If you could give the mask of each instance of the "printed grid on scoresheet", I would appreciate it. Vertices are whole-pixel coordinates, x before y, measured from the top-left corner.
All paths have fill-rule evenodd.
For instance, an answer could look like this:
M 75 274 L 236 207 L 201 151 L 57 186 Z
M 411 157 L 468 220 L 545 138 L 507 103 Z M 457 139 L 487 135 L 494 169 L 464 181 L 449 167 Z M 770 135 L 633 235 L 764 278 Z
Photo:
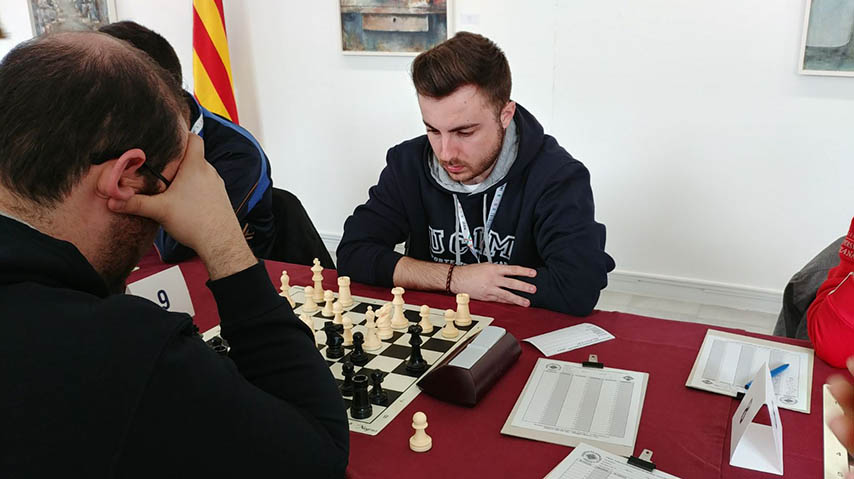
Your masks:
M 381 349 L 374 351 L 366 351 L 370 361 L 362 367 L 354 366 L 355 374 L 365 374 L 370 379 L 370 373 L 374 370 L 381 370 L 385 375 L 381 388 L 389 395 L 389 406 L 372 405 L 373 411 L 370 417 L 362 420 L 349 417 L 351 431 L 375 435 L 417 396 L 420 390 L 415 384 L 422 375 L 413 375 L 404 369 L 411 350 L 409 343 L 411 335 L 400 330 L 394 330 L 392 338 L 381 341 Z M 454 339 L 442 338 L 441 329 L 444 325 L 444 310 L 431 308 L 430 321 L 435 326 L 431 333 L 422 335 L 421 353 L 430 367 L 444 359 L 456 346 L 483 329 L 493 318 L 472 315 L 472 324 L 464 327 L 457 326 L 461 333 Z M 352 347 L 345 347 L 345 357 L 333 360 L 326 357 L 326 336 L 323 330 L 324 323 L 334 318 L 321 316 L 324 303 L 320 302 L 318 311 L 312 314 L 318 347 L 339 385 L 343 383 L 342 367 L 352 351 Z M 343 312 L 354 324 L 352 331 L 367 334 L 365 314 L 369 305 L 376 311 L 386 302 L 370 298 L 353 296 L 354 304 Z M 294 310 L 297 315 L 301 314 L 304 300 L 303 287 L 294 286 L 290 288 L 291 297 L 296 303 Z M 404 305 L 404 314 L 411 325 L 420 322 L 420 306 Z M 349 409 L 350 400 L 346 395 L 343 400 Z

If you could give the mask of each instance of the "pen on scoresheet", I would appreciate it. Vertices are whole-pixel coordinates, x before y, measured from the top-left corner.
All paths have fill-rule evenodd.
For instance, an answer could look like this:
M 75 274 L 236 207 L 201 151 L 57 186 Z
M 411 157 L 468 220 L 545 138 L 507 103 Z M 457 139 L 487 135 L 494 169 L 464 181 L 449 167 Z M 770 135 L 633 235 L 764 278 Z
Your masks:
M 770 371 L 770 375 L 772 378 L 775 377 L 781 373 L 789 367 L 789 363 L 786 363 L 782 365 L 775 368 Z M 746 384 L 745 389 L 749 389 L 750 385 L 752 384 L 752 380 Z

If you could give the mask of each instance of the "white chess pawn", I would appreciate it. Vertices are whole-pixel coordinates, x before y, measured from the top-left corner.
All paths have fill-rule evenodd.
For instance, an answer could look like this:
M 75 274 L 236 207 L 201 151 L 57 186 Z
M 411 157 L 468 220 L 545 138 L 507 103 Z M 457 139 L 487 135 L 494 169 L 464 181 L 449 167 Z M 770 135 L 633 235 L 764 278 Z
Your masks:
M 287 271 L 283 271 L 281 277 L 280 296 L 285 297 L 288 301 L 292 308 L 295 307 L 295 303 L 290 296 L 290 292 L 289 277 Z
M 394 287 L 391 291 L 394 296 L 393 303 L 393 315 L 391 321 L 391 327 L 394 329 L 408 329 L 409 323 L 404 314 L 404 303 L 403 295 L 405 291 L 402 287 Z
M 428 425 L 426 415 L 422 412 L 418 411 L 413 416 L 412 426 L 414 430 L 414 434 L 409 440 L 409 445 L 411 450 L 417 452 L 428 452 L 432 447 L 432 438 L 425 432 Z
M 450 339 L 455 338 L 459 335 L 459 330 L 454 326 L 455 312 L 451 309 L 447 309 L 445 312 L 445 326 L 442 330 L 442 337 Z
M 383 340 L 393 338 L 393 331 L 391 325 L 391 321 L 388 314 L 380 316 L 377 322 L 378 332 L 378 337 Z
M 299 319 L 305 324 L 307 325 L 312 332 L 312 334 L 315 339 L 315 344 L 317 344 L 317 340 L 315 331 L 314 330 L 314 322 L 311 316 L 307 314 L 303 313 L 299 315 Z
M 469 308 L 470 296 L 466 293 L 460 293 L 456 295 L 457 309 L 455 316 L 455 324 L 462 327 L 470 325 L 472 320 Z
M 314 282 L 314 294 L 313 298 L 315 302 L 321 302 L 324 298 L 324 292 L 322 284 L 323 277 L 322 272 L 324 268 L 320 264 L 319 258 L 314 258 L 313 263 L 311 270 L 313 273 L 312 279 Z
M 350 285 L 351 281 L 349 277 L 343 276 L 338 278 L 337 282 L 339 287 L 338 296 L 338 300 L 342 305 L 345 308 L 352 306 L 354 301 L 353 300 L 350 289 Z
M 333 313 L 334 315 L 333 324 L 344 324 L 343 319 L 344 319 L 343 314 L 343 307 L 340 303 L 340 301 L 336 301 L 333 305 Z
M 304 288 L 304 303 L 302 306 L 302 311 L 306 313 L 313 313 L 318 310 L 318 306 L 313 298 L 313 286 L 308 286 Z
M 426 305 L 422 305 L 420 309 L 420 313 L 421 321 L 418 323 L 421 327 L 424 334 L 432 333 L 433 329 L 433 325 L 429 318 L 430 314 L 430 308 Z
M 324 308 L 321 313 L 323 317 L 333 317 L 334 315 L 333 307 L 334 297 L 334 293 L 330 290 L 326 290 L 323 294 L 323 298 L 325 302 Z
M 342 321 L 343 327 L 343 340 L 344 338 L 343 346 L 353 346 L 353 324 L 351 319 L 347 316 L 345 316 Z M 338 303 L 335 304 L 338 306 Z
M 375 322 L 375 314 L 373 310 L 372 306 L 368 306 L 365 314 L 366 326 L 368 328 L 372 327 L 376 327 Z
M 380 349 L 382 343 L 377 333 L 377 329 L 374 320 L 374 314 L 372 309 L 369 305 L 366 315 L 366 324 L 367 332 L 363 346 L 364 351 L 374 351 Z

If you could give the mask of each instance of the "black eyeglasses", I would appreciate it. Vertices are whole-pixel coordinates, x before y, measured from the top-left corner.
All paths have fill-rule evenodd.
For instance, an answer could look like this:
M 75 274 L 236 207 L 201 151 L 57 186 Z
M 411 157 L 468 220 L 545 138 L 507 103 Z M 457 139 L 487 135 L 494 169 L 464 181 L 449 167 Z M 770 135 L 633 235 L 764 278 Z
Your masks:
M 144 169 L 151 174 L 161 181 L 165 184 L 167 188 L 171 186 L 171 181 L 168 180 L 159 173 L 153 170 L 147 163 L 143 163 L 139 169 Z
M 153 170 L 147 163 L 143 163 L 139 169 L 143 169 L 161 181 L 165 184 L 167 188 L 171 186 L 171 181 L 168 180 L 159 173 Z M 111 159 L 118 158 L 122 154 L 106 154 L 95 157 L 91 161 L 91 163 L 97 165 L 102 164 Z

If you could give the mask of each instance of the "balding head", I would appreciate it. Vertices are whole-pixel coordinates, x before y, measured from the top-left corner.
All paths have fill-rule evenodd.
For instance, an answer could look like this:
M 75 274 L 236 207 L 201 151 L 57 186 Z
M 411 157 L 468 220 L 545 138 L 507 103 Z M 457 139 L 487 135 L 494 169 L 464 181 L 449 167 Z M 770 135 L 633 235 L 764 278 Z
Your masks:
M 91 32 L 75 32 L 44 36 L 18 45 L 0 62 L 0 150 L 0 185 L 20 199 L 47 208 L 63 199 L 91 166 L 116 158 L 129 149 L 139 148 L 146 154 L 146 164 L 160 172 L 166 164 L 181 155 L 186 127 L 182 119 L 183 104 L 182 91 L 173 78 L 146 55 L 107 35 Z

